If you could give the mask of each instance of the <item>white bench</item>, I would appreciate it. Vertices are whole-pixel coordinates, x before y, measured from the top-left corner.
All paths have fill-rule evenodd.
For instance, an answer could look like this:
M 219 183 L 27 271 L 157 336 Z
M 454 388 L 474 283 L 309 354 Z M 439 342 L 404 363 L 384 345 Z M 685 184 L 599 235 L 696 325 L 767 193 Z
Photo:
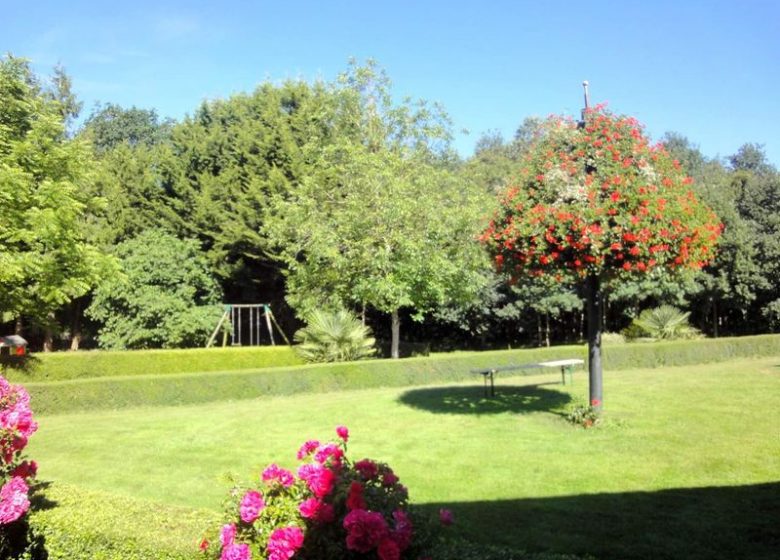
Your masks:
M 579 365 L 584 365 L 584 360 L 580 359 L 566 359 L 562 360 L 557 360 L 526 364 L 501 366 L 482 369 L 474 369 L 470 372 L 483 375 L 485 391 L 485 395 L 495 396 L 494 378 L 494 374 L 505 371 L 513 371 L 540 368 L 561 368 L 562 384 L 566 385 L 566 375 L 568 374 L 570 384 L 573 384 L 573 367 Z M 488 391 L 488 379 L 489 381 L 489 394 Z

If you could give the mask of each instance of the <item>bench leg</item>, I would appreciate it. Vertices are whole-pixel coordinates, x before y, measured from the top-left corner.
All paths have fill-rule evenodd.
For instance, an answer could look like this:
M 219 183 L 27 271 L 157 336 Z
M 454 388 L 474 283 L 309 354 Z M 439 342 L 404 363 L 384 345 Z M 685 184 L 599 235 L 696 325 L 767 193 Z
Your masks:
M 492 397 L 496 396 L 495 395 L 494 378 L 493 372 L 491 370 L 490 376 L 491 396 Z

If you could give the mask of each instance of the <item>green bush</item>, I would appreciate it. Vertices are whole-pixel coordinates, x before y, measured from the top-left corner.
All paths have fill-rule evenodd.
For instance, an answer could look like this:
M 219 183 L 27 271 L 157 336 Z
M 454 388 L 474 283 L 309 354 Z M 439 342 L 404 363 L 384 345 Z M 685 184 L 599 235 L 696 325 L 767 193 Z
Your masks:
M 199 556 L 197 548 L 203 525 L 216 522 L 219 518 L 214 512 L 170 506 L 102 492 L 86 490 L 66 485 L 45 483 L 49 486 L 43 490 L 40 507 L 30 517 L 31 530 L 43 541 L 48 560 L 85 560 L 89 559 L 112 560 L 196 560 Z
M 192 373 L 176 375 L 134 375 L 130 376 L 27 383 L 36 413 L 48 414 L 97 409 L 114 409 L 138 406 L 163 406 L 254 398 L 263 396 L 326 392 L 347 389 L 419 385 L 468 380 L 482 381 L 478 375 L 471 373 L 473 369 L 567 358 L 587 358 L 586 346 L 561 346 L 538 349 L 455 353 L 400 360 L 375 360 L 211 373 Z M 747 337 L 663 342 L 652 344 L 624 344 L 604 347 L 603 360 L 605 369 L 618 370 L 675 366 L 721 361 L 741 357 L 780 356 L 780 334 Z M 184 350 L 182 363 L 190 361 Z M 525 372 L 539 374 L 541 370 L 533 369 Z M 550 370 L 551 375 L 558 375 L 558 371 Z
M 670 305 L 662 305 L 656 308 L 643 310 L 639 317 L 634 319 L 630 327 L 624 331 L 627 337 L 634 338 L 646 337 L 659 340 L 693 339 L 701 336 L 700 332 L 689 324 L 688 319 L 691 312 L 684 312 Z
M 370 357 L 376 353 L 375 340 L 371 335 L 371 330 L 349 311 L 341 309 L 336 311 L 314 310 L 307 318 L 307 325 L 295 333 L 295 341 L 299 343 L 294 349 L 303 360 L 309 363 L 319 363 L 352 361 Z
M 288 346 L 265 346 L 261 347 L 239 347 L 175 350 L 91 351 L 45 353 L 32 354 L 23 369 L 9 367 L 2 373 L 11 381 L 24 382 L 57 381 L 101 377 L 121 377 L 135 375 L 156 375 L 237 370 L 298 365 L 303 363 Z

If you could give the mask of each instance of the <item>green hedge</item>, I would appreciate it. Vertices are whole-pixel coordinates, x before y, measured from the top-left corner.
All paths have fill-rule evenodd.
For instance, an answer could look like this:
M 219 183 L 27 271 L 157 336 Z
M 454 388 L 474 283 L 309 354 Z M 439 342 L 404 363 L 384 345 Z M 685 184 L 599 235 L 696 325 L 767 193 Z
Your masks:
M 138 406 L 161 406 L 244 399 L 270 395 L 284 395 L 305 392 L 321 392 L 380 387 L 420 385 L 472 379 L 481 382 L 470 369 L 566 358 L 585 358 L 585 346 L 561 346 L 539 349 L 442 354 L 428 357 L 399 360 L 380 360 L 215 373 L 149 375 L 25 383 L 33 399 L 33 407 L 37 414 L 51 414 L 100 409 L 114 409 Z M 651 367 L 674 366 L 721 361 L 738 357 L 780 356 L 780 334 L 750 337 L 657 343 L 620 344 L 606 347 L 604 353 L 604 366 L 607 371 Z M 553 370 L 549 372 L 551 376 L 560 374 Z M 538 369 L 527 373 L 541 373 Z
M 117 560 L 194 560 L 201 556 L 197 549 L 199 538 L 207 527 L 219 524 L 219 516 L 214 512 L 182 508 L 73 487 L 56 483 L 43 490 L 42 504 L 35 504 L 30 519 L 30 526 L 34 535 L 42 537 L 48 560 L 84 559 Z
M 289 346 L 264 346 L 260 347 L 248 347 L 197 349 L 115 351 L 90 351 L 39 353 L 31 355 L 26 369 L 6 368 L 3 373 L 11 380 L 17 382 L 34 381 L 54 381 L 112 376 L 118 377 L 141 374 L 161 375 L 165 374 L 222 371 L 299 365 L 303 363 Z

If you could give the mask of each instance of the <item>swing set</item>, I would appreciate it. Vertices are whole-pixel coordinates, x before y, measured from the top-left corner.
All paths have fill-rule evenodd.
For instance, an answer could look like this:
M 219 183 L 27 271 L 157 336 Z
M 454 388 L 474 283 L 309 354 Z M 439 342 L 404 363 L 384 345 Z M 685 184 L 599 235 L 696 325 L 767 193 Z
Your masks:
M 269 304 L 225 304 L 224 312 L 206 345 L 206 349 L 212 346 L 221 329 L 223 333 L 222 346 L 227 346 L 229 337 L 231 346 L 259 346 L 263 340 L 262 330 L 263 324 L 268 332 L 271 345 L 275 345 L 273 328 L 274 326 L 286 344 L 291 345 L 289 340 L 278 324 L 272 312 Z

